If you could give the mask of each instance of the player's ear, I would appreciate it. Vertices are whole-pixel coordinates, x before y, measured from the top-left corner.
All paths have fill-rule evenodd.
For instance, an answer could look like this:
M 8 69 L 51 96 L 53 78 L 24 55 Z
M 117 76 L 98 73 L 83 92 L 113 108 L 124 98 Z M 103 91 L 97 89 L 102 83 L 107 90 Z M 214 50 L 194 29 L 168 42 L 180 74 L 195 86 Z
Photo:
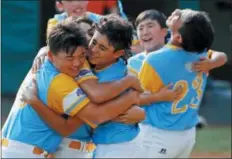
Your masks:
M 51 61 L 53 61 L 53 54 L 49 49 L 47 56 L 48 54 L 48 59 Z
M 161 31 L 163 36 L 165 37 L 168 33 L 168 29 L 166 28 L 162 28 L 162 30 Z
M 125 52 L 124 50 L 119 50 L 114 53 L 114 57 L 117 58 L 123 55 Z
M 56 1 L 56 5 L 55 5 L 58 12 L 63 12 L 64 10 L 63 9 L 63 5 L 61 1 Z
M 179 34 L 177 37 L 177 39 L 178 43 L 182 44 L 183 43 L 182 36 Z
M 179 33 L 177 34 L 175 34 L 173 38 L 174 38 L 174 40 L 180 44 L 183 42 L 182 37 Z

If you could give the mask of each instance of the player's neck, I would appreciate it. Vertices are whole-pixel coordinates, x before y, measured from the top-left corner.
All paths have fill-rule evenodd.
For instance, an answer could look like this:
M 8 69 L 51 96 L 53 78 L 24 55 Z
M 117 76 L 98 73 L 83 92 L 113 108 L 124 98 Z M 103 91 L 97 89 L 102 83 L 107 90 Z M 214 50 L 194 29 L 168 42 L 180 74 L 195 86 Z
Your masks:
M 157 45 L 150 49 L 145 50 L 145 53 L 148 54 L 150 53 L 158 50 L 164 46 L 164 44 L 161 44 Z
M 103 64 L 95 65 L 95 69 L 96 71 L 100 71 L 108 67 L 117 62 L 117 60 L 113 61 L 112 61 L 108 63 Z
M 173 41 L 171 41 L 170 44 L 176 47 L 181 48 L 182 48 L 181 44 L 177 42 Z

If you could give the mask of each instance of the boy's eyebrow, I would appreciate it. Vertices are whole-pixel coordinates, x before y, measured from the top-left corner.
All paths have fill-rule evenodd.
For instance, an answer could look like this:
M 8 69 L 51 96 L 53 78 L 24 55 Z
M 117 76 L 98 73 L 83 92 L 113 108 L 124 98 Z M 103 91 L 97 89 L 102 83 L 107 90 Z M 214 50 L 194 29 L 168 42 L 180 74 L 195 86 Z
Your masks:
M 100 47 L 103 47 L 106 51 L 108 48 L 101 44 L 100 45 L 99 43 Z
M 143 25 L 157 24 L 154 22 L 147 22 L 149 23 L 139 25 L 138 28 L 143 27 L 145 26 Z
M 103 47 L 106 51 L 108 48 L 107 47 L 97 42 L 97 40 L 95 39 L 92 40 L 97 43 L 98 43 L 100 47 Z

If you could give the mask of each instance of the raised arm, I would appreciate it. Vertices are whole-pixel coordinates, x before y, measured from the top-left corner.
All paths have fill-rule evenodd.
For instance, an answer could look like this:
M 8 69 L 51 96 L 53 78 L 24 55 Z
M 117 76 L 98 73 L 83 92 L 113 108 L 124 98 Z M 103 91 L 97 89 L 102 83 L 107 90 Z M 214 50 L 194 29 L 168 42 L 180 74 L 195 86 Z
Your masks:
M 193 70 L 198 72 L 207 73 L 211 70 L 219 67 L 224 65 L 227 61 L 227 55 L 225 53 L 217 51 L 211 50 L 209 50 L 208 53 L 208 58 L 201 57 L 203 58 L 199 59 L 201 60 L 194 63 L 192 68 Z
M 219 67 L 223 65 L 227 62 L 228 58 L 227 60 L 227 55 L 223 52 L 216 51 L 212 50 L 209 51 L 212 51 L 210 59 L 212 60 L 211 62 L 212 66 L 211 64 L 211 69 L 213 69 Z

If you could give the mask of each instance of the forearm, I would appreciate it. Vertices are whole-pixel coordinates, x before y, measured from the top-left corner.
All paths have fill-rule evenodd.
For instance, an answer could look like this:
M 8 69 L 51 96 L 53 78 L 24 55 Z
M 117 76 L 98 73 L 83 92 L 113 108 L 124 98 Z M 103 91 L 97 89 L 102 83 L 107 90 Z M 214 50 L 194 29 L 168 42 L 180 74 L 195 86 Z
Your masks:
M 212 52 L 211 61 L 211 69 L 213 69 L 219 67 L 223 65 L 227 62 L 227 55 L 225 53 L 221 52 L 214 51 Z
M 118 96 L 123 92 L 128 89 L 131 85 L 131 82 L 126 78 L 120 79 L 122 80 L 106 83 L 98 83 L 98 81 L 96 80 L 91 80 L 85 81 L 80 84 L 80 86 L 88 96 L 93 103 L 100 104 L 111 100 Z
M 162 100 L 161 96 L 157 93 L 142 93 L 141 92 L 140 97 L 139 101 L 140 99 L 139 105 L 141 106 L 145 106 L 152 103 L 157 102 L 161 102 Z
M 135 104 L 133 97 L 132 95 L 131 97 L 131 93 L 127 93 L 122 96 L 118 97 L 115 99 L 111 101 L 105 103 L 101 105 L 97 105 L 93 104 L 89 107 L 82 109 L 79 114 L 78 114 L 81 119 L 86 119 L 94 123 L 100 124 L 105 122 L 111 120 L 129 109 L 133 104 Z
M 81 126 L 83 122 L 79 119 L 79 120 L 76 118 L 71 118 L 67 120 L 62 117 L 56 113 L 51 109 L 49 108 L 40 101 L 38 99 L 38 101 L 34 103 L 32 107 L 34 108 L 34 109 L 45 122 L 46 123 L 59 134 L 62 136 L 67 136 L 69 135 Z

